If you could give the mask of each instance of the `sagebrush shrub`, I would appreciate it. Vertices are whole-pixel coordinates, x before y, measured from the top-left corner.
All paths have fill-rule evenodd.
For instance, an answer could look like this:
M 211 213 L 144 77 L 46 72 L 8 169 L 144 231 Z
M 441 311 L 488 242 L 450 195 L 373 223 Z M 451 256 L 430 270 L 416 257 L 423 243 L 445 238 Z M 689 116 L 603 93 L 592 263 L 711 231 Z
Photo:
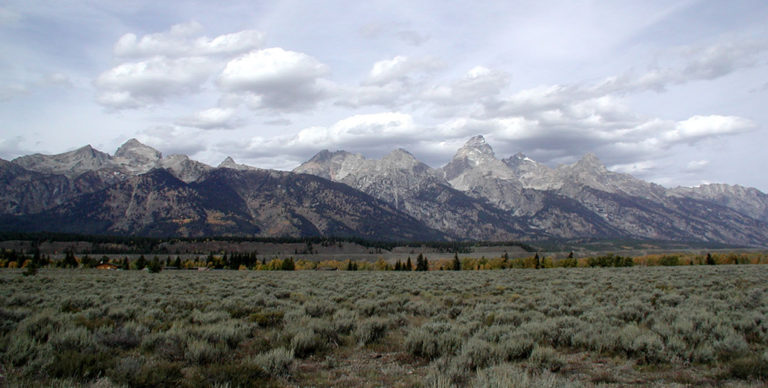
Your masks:
M 256 365 L 260 366 L 269 376 L 280 376 L 287 375 L 290 371 L 294 358 L 293 352 L 284 348 L 276 348 L 264 353 L 260 354 L 253 357 L 252 362 Z
M 559 370 L 565 363 L 561 356 L 553 348 L 546 346 L 535 346 L 529 357 L 529 361 L 534 368 L 555 372 Z
M 355 331 L 355 337 L 358 343 L 362 345 L 370 344 L 377 341 L 384 336 L 387 330 L 387 320 L 380 318 L 371 318 L 360 323 Z

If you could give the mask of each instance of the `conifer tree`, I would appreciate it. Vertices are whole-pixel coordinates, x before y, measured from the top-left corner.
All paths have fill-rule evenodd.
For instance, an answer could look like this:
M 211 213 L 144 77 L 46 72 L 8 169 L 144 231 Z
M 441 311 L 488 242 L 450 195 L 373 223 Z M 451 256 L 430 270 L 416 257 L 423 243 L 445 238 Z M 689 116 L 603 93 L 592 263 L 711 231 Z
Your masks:
M 293 258 L 287 258 L 289 259 L 285 259 L 282 261 L 281 270 L 290 271 L 296 270 L 295 269 L 295 264 Z
M 452 269 L 456 271 L 462 270 L 461 269 L 461 262 L 458 257 L 457 253 L 455 253 L 453 261 Z
M 428 260 L 420 253 L 416 261 L 416 271 L 428 271 Z
M 76 259 L 73 251 L 69 249 L 65 252 L 65 257 L 63 263 L 63 267 L 68 268 L 77 268 L 79 264 Z
M 715 265 L 716 263 L 713 257 L 712 257 L 711 253 L 707 253 L 706 260 L 706 264 L 709 265 Z
M 410 256 L 408 256 L 406 264 L 404 269 L 402 270 L 408 271 L 412 271 L 413 269 L 413 268 Z
M 148 269 L 150 273 L 159 273 L 162 269 L 162 265 L 158 257 L 156 255 L 148 265 Z
M 147 265 L 147 261 L 144 256 L 145 255 L 140 255 L 139 259 L 136 262 L 136 268 L 137 270 L 141 270 L 145 268 Z

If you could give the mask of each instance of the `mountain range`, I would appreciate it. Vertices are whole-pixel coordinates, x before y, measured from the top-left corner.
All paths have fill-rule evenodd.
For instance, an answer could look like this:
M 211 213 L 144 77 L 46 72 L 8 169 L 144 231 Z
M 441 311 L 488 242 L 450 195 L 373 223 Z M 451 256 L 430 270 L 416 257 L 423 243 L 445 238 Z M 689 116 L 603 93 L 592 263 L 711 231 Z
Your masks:
M 380 159 L 368 159 L 361 154 L 323 150 L 291 172 L 261 169 L 236 163 L 229 156 L 216 168 L 180 155 L 163 156 L 160 152 L 131 138 L 111 156 L 87 146 L 59 155 L 34 154 L 7 161 L 0 159 L 0 230 L 159 236 L 350 236 L 381 240 L 475 240 L 622 239 L 684 241 L 752 246 L 768 246 L 768 196 L 758 190 L 737 185 L 713 184 L 690 188 L 667 188 L 607 169 L 594 154 L 587 154 L 576 163 L 552 168 L 531 159 L 521 153 L 500 159 L 481 135 L 470 138 L 444 167 L 433 169 L 402 148 L 393 151 Z

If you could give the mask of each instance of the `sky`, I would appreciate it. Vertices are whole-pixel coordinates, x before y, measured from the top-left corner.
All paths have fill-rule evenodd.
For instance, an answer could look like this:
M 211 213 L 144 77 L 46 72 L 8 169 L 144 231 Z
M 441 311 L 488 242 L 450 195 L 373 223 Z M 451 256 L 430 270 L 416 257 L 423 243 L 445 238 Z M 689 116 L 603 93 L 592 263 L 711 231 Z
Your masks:
M 179 153 L 214 166 L 230 155 L 239 163 L 289 171 L 324 149 L 357 152 L 376 159 L 401 147 L 432 167 L 442 167 L 471 136 L 483 134 L 500 159 L 520 152 L 551 167 L 575 161 L 592 152 L 610 168 L 670 187 L 716 183 L 741 184 L 768 192 L 768 151 L 768 1 L 751 1 L 546 1 L 250 1 L 204 2 L 124 0 L 64 0 L 60 1 L 6 0 L 0 3 L 0 158 L 8 160 L 31 153 L 56 154 L 88 145 L 110 154 L 132 137 L 169 155 Z

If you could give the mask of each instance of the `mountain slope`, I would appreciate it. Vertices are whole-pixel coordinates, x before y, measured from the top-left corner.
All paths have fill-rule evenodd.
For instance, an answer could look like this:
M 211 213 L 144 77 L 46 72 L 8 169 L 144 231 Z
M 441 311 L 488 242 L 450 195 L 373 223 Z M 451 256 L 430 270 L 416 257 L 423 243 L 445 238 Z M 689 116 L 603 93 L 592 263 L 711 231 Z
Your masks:
M 97 192 L 82 195 L 66 203 L 36 214 L 3 218 L 3 229 L 76 233 L 157 236 L 199 236 L 222 235 L 257 236 L 348 236 L 397 240 L 442 240 L 443 235 L 365 194 L 345 186 L 312 176 L 271 171 L 239 171 L 228 169 L 213 170 L 194 183 L 183 182 L 164 169 L 154 169 L 149 172 L 129 178 Z
M 676 196 L 697 199 L 710 202 L 727 207 L 749 217 L 755 218 L 764 222 L 768 222 L 768 195 L 754 188 L 750 188 L 737 185 L 715 184 L 707 184 L 696 187 L 678 187 L 670 190 L 671 195 Z

